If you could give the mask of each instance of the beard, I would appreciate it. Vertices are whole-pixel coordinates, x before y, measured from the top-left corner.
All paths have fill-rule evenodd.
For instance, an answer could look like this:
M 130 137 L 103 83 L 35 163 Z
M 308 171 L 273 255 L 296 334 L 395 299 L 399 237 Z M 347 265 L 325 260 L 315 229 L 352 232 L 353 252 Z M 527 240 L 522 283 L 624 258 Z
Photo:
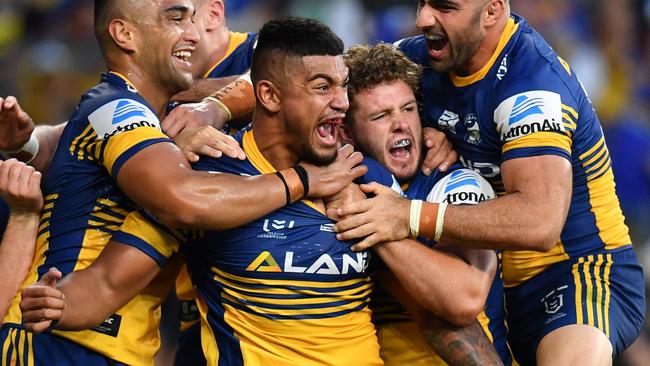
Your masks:
M 336 158 L 338 154 L 338 150 L 336 149 L 331 153 L 326 155 L 318 153 L 311 148 L 306 144 L 301 145 L 301 156 L 302 160 L 314 165 L 319 166 L 323 166 L 331 164 Z
M 480 19 L 481 13 L 480 8 L 474 15 L 469 25 L 459 33 L 453 43 L 450 38 L 448 44 L 450 52 L 449 57 L 441 60 L 431 60 L 430 65 L 433 70 L 439 73 L 445 74 L 459 69 L 464 65 L 468 63 L 478 50 L 483 38 L 480 27 Z

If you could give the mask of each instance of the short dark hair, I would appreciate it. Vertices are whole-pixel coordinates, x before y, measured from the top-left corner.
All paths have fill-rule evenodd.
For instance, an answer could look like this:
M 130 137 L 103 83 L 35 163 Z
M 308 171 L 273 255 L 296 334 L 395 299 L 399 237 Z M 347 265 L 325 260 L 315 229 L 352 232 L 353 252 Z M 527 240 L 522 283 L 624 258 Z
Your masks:
M 299 17 L 281 17 L 265 23 L 259 33 L 256 47 L 254 52 L 251 69 L 251 78 L 254 83 L 266 76 L 264 70 L 268 67 L 272 67 L 275 63 L 271 59 L 278 57 L 282 58 L 281 63 L 287 57 L 322 56 L 326 55 L 333 56 L 342 55 L 344 48 L 343 42 L 328 26 L 317 20 Z
M 94 32 L 100 48 L 104 51 L 105 44 L 109 41 L 110 37 L 108 33 L 108 26 L 110 22 L 111 10 L 111 5 L 114 5 L 115 0 L 94 0 Z

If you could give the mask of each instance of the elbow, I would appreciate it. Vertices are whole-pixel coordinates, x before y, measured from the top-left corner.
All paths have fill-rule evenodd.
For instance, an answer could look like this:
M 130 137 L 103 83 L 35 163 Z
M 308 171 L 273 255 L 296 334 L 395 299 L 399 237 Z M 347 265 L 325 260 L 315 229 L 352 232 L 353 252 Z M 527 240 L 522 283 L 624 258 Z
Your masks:
M 194 197 L 195 193 L 183 183 L 178 183 L 164 193 L 165 199 L 153 203 L 152 207 L 146 207 L 147 211 L 160 223 L 168 227 L 178 229 L 190 229 L 197 228 L 204 220 L 199 213 L 203 211 L 203 206 Z
M 465 300 L 457 302 L 453 307 L 446 308 L 445 314 L 440 315 L 452 324 L 460 327 L 467 326 L 475 320 L 484 308 L 485 302 L 478 299 L 463 299 Z
M 527 239 L 527 246 L 534 251 L 547 252 L 555 246 L 560 238 L 563 225 L 563 223 L 558 224 L 545 222 L 541 222 L 525 236 Z

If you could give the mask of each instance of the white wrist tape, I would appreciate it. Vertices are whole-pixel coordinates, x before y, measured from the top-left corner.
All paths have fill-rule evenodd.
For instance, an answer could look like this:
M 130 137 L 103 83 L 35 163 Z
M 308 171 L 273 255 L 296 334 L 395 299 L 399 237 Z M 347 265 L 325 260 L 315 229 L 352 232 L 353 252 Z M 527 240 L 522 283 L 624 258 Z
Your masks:
M 417 238 L 419 231 L 419 224 L 422 207 L 423 201 L 421 200 L 412 200 L 410 205 L 409 216 L 409 226 L 410 236 L 413 238 Z
M 20 149 L 12 151 L 2 151 L 1 154 L 8 156 L 12 156 L 23 152 L 31 154 L 31 158 L 24 163 L 29 164 L 33 160 L 38 153 L 40 145 L 38 140 L 33 133 L 29 139 Z
M 441 237 L 443 231 L 444 219 L 445 214 L 448 204 L 445 202 L 441 202 L 438 207 L 438 211 L 436 219 L 435 234 L 434 239 L 435 241 L 439 241 Z
M 232 114 L 228 107 L 221 101 L 217 98 L 212 96 L 210 96 L 203 99 L 206 100 L 211 101 L 217 104 L 217 106 L 225 112 L 227 116 L 227 121 L 230 121 L 232 118 Z

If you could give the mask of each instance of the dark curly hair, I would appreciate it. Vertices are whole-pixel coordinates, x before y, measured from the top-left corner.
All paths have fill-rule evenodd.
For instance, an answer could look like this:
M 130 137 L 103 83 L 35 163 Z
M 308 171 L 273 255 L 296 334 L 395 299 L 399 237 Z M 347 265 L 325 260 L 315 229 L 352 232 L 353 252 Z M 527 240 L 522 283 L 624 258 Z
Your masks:
M 391 83 L 398 80 L 403 81 L 413 89 L 415 94 L 418 90 L 421 73 L 421 67 L 408 59 L 405 54 L 392 45 L 384 43 L 380 43 L 374 46 L 360 45 L 351 47 L 344 56 L 346 64 L 349 69 L 349 73 L 348 94 L 350 102 L 350 108 L 346 116 L 351 116 L 355 107 L 354 98 L 356 94 L 362 91 L 371 89 L 382 83 Z

